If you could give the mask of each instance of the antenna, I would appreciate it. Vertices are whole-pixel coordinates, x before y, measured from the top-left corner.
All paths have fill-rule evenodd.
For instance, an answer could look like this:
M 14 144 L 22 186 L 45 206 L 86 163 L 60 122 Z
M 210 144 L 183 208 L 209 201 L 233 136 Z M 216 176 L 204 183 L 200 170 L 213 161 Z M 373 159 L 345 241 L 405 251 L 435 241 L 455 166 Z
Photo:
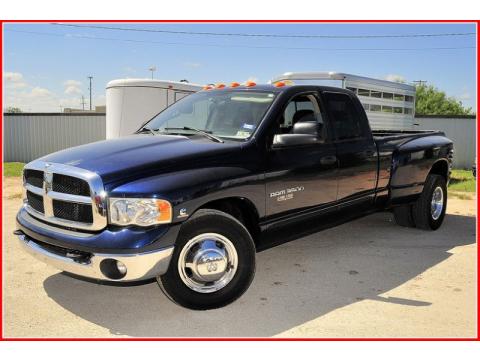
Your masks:
M 84 111 L 85 109 L 85 105 L 86 103 L 84 95 L 82 95 L 81 98 L 81 102 L 80 102 L 82 106 L 82 110 Z
M 87 77 L 89 80 L 89 99 L 90 97 L 89 105 L 89 109 L 91 112 L 92 108 L 92 82 L 93 76 L 89 76 Z
M 154 73 L 157 69 L 156 66 L 152 65 L 154 66 L 149 67 L 149 69 L 148 69 L 151 73 L 151 78 L 153 81 Z
M 413 81 L 413 83 L 419 86 L 422 86 L 427 84 L 427 81 L 425 80 L 417 80 Z

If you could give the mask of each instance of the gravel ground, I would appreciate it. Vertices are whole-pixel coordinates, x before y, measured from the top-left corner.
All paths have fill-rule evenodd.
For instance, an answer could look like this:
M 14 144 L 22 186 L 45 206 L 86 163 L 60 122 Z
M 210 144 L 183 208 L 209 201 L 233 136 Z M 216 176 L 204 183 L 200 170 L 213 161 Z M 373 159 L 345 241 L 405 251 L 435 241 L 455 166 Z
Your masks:
M 317 337 L 476 337 L 476 275 L 477 253 L 475 230 L 476 200 L 449 199 L 448 214 L 441 229 L 434 233 L 395 226 L 390 213 L 379 213 L 266 250 L 257 255 L 257 271 L 253 284 L 244 296 L 230 306 L 217 310 L 198 312 L 186 310 L 170 302 L 154 282 L 136 286 L 111 286 L 77 280 L 35 260 L 22 252 L 13 235 L 15 214 L 21 203 L 20 179 L 7 177 L 4 181 L 4 225 L 3 229 L 4 279 L 4 337 L 170 337 L 195 336 Z

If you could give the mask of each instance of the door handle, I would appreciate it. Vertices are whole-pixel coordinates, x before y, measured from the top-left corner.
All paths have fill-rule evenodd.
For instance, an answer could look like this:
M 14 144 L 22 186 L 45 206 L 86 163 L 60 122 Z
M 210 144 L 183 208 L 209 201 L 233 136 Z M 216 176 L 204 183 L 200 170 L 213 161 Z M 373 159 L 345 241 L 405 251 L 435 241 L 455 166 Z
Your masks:
M 332 155 L 330 156 L 325 156 L 320 159 L 320 163 L 323 165 L 332 165 L 337 163 L 337 157 Z

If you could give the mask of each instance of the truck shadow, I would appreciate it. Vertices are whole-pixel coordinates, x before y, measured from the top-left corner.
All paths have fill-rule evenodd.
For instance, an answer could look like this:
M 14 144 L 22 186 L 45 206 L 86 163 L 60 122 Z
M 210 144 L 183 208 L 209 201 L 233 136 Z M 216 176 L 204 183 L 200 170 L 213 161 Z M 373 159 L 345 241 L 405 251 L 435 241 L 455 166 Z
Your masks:
M 390 213 L 378 213 L 331 229 L 308 235 L 257 254 L 257 268 L 255 280 L 247 293 L 234 303 L 222 309 L 206 311 L 191 311 L 173 304 L 162 294 L 156 283 L 146 283 L 135 286 L 108 286 L 76 279 L 61 273 L 51 276 L 44 281 L 44 287 L 49 297 L 67 310 L 88 321 L 109 329 L 112 334 L 139 337 L 231 337 L 241 336 L 256 337 L 272 336 L 329 313 L 334 310 L 365 299 L 371 299 L 403 306 L 431 306 L 430 302 L 384 296 L 380 295 L 412 279 L 450 256 L 449 250 L 457 246 L 475 243 L 475 217 L 448 215 L 442 228 L 435 232 L 428 232 L 395 226 Z

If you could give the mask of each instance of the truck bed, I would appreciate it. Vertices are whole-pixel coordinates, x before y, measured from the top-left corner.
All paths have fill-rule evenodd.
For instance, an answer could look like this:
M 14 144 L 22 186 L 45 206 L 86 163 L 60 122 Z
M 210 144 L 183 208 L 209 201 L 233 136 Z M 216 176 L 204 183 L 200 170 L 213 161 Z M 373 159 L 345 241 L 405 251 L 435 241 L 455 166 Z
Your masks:
M 406 139 L 412 140 L 413 139 L 434 135 L 442 136 L 446 135 L 442 131 L 432 130 L 372 130 L 372 134 L 375 140 L 386 141 Z
M 442 131 L 432 130 L 372 130 L 372 134 L 375 142 L 379 150 L 388 151 L 393 151 L 395 147 L 401 146 L 414 140 L 426 137 L 431 137 L 440 136 L 444 137 L 445 135 Z

